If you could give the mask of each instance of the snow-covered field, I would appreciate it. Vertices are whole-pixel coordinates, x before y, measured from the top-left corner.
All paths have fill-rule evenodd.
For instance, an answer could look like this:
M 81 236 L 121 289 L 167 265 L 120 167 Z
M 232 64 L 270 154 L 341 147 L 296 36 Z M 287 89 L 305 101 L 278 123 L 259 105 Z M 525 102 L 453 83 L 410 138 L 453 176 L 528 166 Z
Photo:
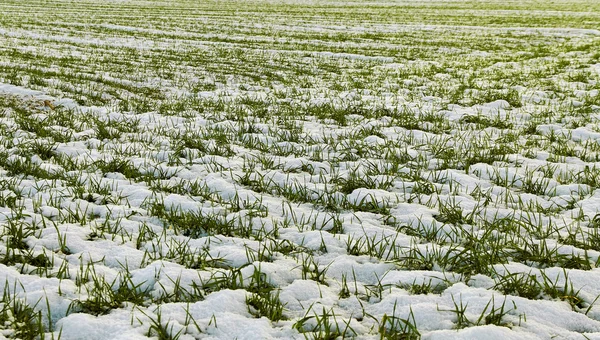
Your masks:
M 330 339 L 346 337 L 365 339 L 600 339 L 600 30 L 600 3 L 595 0 L 362 1 L 2 0 L 0 4 L 0 292 L 0 338 L 93 339 Z

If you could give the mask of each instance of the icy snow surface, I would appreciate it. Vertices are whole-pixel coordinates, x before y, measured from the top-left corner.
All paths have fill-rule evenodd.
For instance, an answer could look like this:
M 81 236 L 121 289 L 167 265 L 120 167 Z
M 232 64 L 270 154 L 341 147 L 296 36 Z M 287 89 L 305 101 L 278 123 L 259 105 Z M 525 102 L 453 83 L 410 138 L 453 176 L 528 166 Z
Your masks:
M 416 2 L 262 1 L 251 2 L 125 1 L 8 0 L 0 3 L 0 233 L 0 338 L 121 339 L 330 339 L 346 337 L 374 339 L 600 339 L 600 59 L 599 8 L 595 1 L 559 1 L 547 7 L 535 1 Z

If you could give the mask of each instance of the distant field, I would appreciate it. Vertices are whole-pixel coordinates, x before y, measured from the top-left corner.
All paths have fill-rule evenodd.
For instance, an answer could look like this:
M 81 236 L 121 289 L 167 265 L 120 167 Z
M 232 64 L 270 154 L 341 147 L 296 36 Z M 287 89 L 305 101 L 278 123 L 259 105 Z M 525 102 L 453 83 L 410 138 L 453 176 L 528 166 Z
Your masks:
M 184 1 L 134 1 L 2 0 L 0 4 L 0 291 L 0 338 L 37 339 L 336 339 L 600 339 L 600 1 Z

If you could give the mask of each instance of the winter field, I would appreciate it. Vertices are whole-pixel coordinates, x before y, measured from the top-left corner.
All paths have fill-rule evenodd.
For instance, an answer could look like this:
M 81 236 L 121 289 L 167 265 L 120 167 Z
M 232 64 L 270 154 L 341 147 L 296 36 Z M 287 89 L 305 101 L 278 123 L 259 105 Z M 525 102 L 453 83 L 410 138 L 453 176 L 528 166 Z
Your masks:
M 281 1 L 1 0 L 0 5 L 0 339 L 336 339 L 600 339 L 600 30 L 600 2 L 592 0 L 382 1 Z

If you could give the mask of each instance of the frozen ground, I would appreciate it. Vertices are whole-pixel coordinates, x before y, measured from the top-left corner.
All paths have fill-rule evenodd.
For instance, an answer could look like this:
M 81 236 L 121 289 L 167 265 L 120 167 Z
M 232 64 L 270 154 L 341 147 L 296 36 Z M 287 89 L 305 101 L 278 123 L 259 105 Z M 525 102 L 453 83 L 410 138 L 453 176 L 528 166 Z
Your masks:
M 371 1 L 131 1 L 3 0 L 0 4 L 0 266 L 0 338 L 121 339 L 155 338 L 162 339 L 329 339 L 349 337 L 369 339 L 600 339 L 600 5 L 594 1 Z

